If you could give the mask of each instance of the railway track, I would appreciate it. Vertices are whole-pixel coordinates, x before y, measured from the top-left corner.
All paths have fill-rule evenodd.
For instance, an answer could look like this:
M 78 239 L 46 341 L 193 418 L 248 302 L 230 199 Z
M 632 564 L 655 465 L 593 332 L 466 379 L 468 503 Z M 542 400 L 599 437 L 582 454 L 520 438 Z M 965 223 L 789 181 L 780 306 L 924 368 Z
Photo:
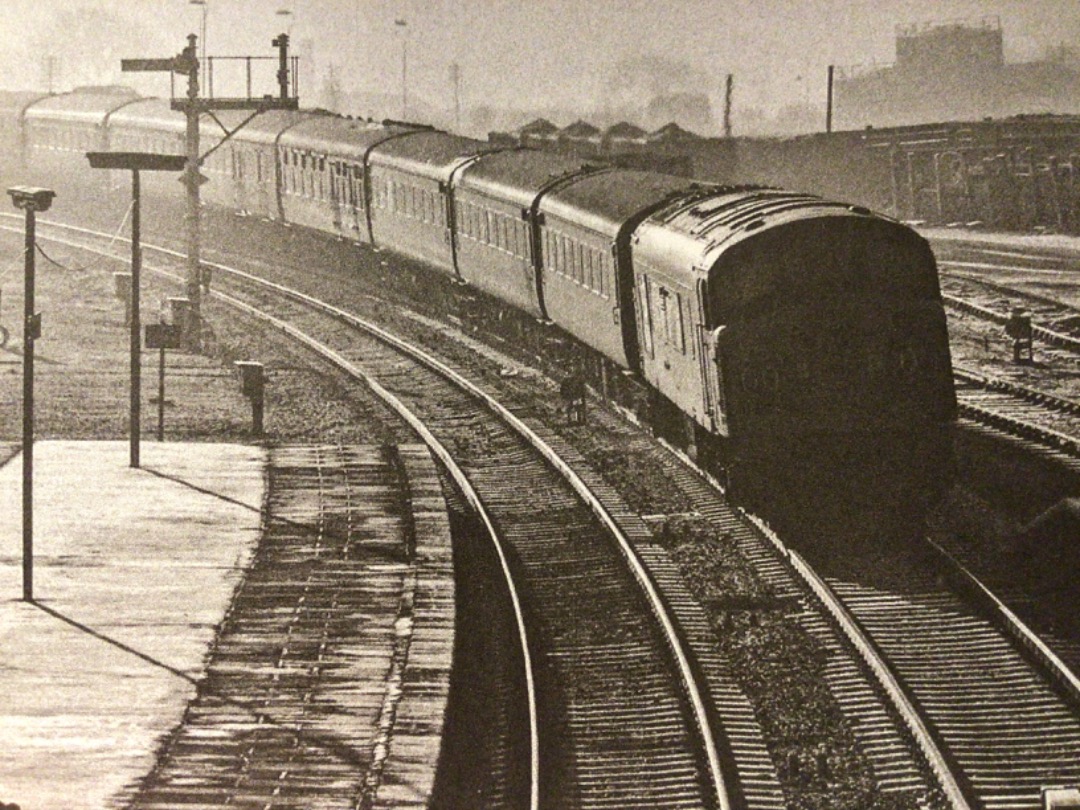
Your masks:
M 626 508 L 614 512 L 584 483 L 547 443 L 510 412 L 522 407 L 503 408 L 438 361 L 343 312 L 240 274 L 226 274 L 218 267 L 217 287 L 229 286 L 229 302 L 306 345 L 397 404 L 447 465 L 460 471 L 459 485 L 475 487 L 474 506 L 488 510 L 487 524 L 497 531 L 517 593 L 522 594 L 523 631 L 531 665 L 524 669 L 535 685 L 533 806 L 582 807 L 782 807 L 779 787 L 747 701 L 726 675 L 707 644 L 708 622 L 694 614 L 693 600 L 681 595 L 671 565 Z M 629 533 L 619 527 L 620 520 L 630 522 Z M 661 596 L 657 581 L 671 589 Z
M 1080 680 L 1020 619 L 941 549 L 930 544 L 927 554 L 880 556 L 838 565 L 825 560 L 811 568 L 800 554 L 785 546 L 765 529 L 755 533 L 710 507 L 709 486 L 687 465 L 668 462 L 671 472 L 695 495 L 693 508 L 734 537 L 770 587 L 776 604 L 788 604 L 789 618 L 816 636 L 831 653 L 826 676 L 842 708 L 861 718 L 856 733 L 886 790 L 922 797 L 919 805 L 961 808 L 1041 808 L 1040 788 L 1080 782 Z M 653 452 L 643 443 L 636 451 Z
M 1002 378 L 990 376 L 973 370 L 954 367 L 960 414 L 976 422 L 1058 452 L 1072 459 L 1080 460 L 1080 403 L 1031 388 Z
M 921 710 L 945 757 L 962 777 L 959 784 L 971 807 L 1000 808 L 1039 808 L 1041 787 L 1080 783 L 1080 683 L 996 599 L 988 610 L 939 583 L 930 568 L 922 579 L 913 579 L 903 592 L 886 593 L 853 581 L 828 583 L 859 625 L 867 631 L 912 700 Z
M 965 357 L 953 365 L 961 416 L 982 427 L 996 430 L 1067 458 L 1069 464 L 1080 457 L 1080 403 L 1072 397 L 1080 355 L 1080 310 L 1060 299 L 992 281 L 981 274 L 995 272 L 1060 273 L 1061 257 L 985 248 L 960 249 L 948 245 L 944 255 L 993 261 L 962 261 L 958 258 L 941 260 L 943 296 L 947 307 L 962 317 L 950 327 L 967 338 L 954 338 L 954 350 Z M 1007 356 L 1004 328 L 1014 307 L 1032 313 L 1033 338 L 1039 354 L 1038 363 L 1003 368 L 1002 356 Z M 971 317 L 982 327 L 965 328 L 963 318 Z M 999 355 L 989 354 L 992 344 L 998 347 Z M 1023 266 L 1009 264 L 1023 261 Z
M 942 273 L 943 299 L 948 308 L 969 314 L 1000 326 L 1005 325 L 1013 308 L 1020 308 L 1031 313 L 1033 318 L 1033 338 L 1041 344 L 1065 351 L 1064 357 L 1075 359 L 1080 353 L 1080 310 L 1062 301 L 1042 295 L 1019 290 L 970 275 L 949 270 Z M 944 262 L 943 267 L 948 268 L 952 263 Z
M 735 536 L 782 598 L 799 605 L 795 618 L 836 652 L 828 667 L 831 686 L 847 710 L 860 717 L 861 741 L 882 784 L 899 793 L 919 794 L 919 807 L 1038 807 L 1038 786 L 1080 778 L 1069 763 L 1080 762 L 1075 711 L 1056 689 L 993 624 L 974 630 L 981 614 L 932 579 L 915 579 L 900 595 L 863 589 L 844 578 L 817 578 L 796 554 L 739 523 L 730 525 L 703 502 L 701 513 Z M 453 428 L 439 427 L 456 451 L 465 445 L 469 477 L 514 482 L 508 491 L 491 499 L 517 525 L 523 542 L 519 565 L 526 570 L 524 589 L 558 591 L 570 611 L 530 618 L 531 629 L 571 643 L 568 653 L 556 654 L 543 647 L 539 657 L 560 673 L 581 673 L 565 682 L 582 684 L 574 696 L 579 702 L 552 716 L 542 687 L 537 702 L 545 722 L 574 738 L 569 752 L 539 743 L 540 772 L 553 767 L 557 786 L 572 772 L 575 795 L 541 793 L 561 806 L 589 806 L 613 801 L 617 806 L 680 806 L 722 800 L 706 786 L 701 757 L 691 752 L 692 730 L 671 731 L 670 723 L 687 701 L 666 688 L 649 665 L 645 671 L 626 667 L 630 660 L 638 665 L 646 643 L 610 644 L 611 632 L 592 611 L 582 610 L 573 580 L 586 579 L 599 589 L 625 591 L 625 587 L 596 579 L 598 563 L 593 545 L 581 563 L 577 558 L 597 530 L 579 510 L 595 513 L 596 507 L 572 506 L 545 478 L 516 478 L 516 469 L 491 460 L 494 449 L 504 459 L 502 429 L 487 427 L 458 435 Z M 642 773 L 642 751 L 633 752 L 634 767 L 619 771 L 601 750 L 632 732 L 621 726 L 613 737 L 591 737 L 597 719 L 614 707 L 597 689 L 599 657 L 632 675 L 613 682 L 621 690 L 646 693 L 649 706 L 663 700 L 661 713 L 642 715 L 625 703 L 620 718 L 651 716 L 650 741 L 667 754 L 661 779 L 651 772 L 645 786 L 632 781 Z M 781 806 L 770 792 L 767 763 L 738 758 L 755 747 L 751 733 L 744 749 L 734 730 L 753 719 L 747 705 L 717 703 L 716 714 L 737 720 L 725 723 L 742 797 L 748 807 Z M 442 403 L 444 397 L 419 384 L 400 357 L 369 360 L 380 352 L 367 346 L 344 351 L 386 368 L 384 376 L 418 403 Z M 1029 725 L 1009 722 L 1012 711 L 1045 708 L 1040 721 L 1057 735 L 1054 747 L 1040 746 Z M 933 677 L 958 668 L 975 673 L 953 697 L 934 689 Z M 677 579 L 654 548 L 644 562 L 657 579 Z M 593 614 L 597 622 L 568 635 L 560 630 L 571 615 Z M 539 528 L 520 517 L 536 518 L 536 497 L 521 497 L 541 491 L 553 508 L 543 510 Z M 474 422 L 439 405 L 430 421 Z M 1032 703 L 1009 702 L 1012 688 L 1000 689 L 1003 672 Z M 633 621 L 620 639 L 642 639 L 653 633 Z M 300 322 L 310 315 L 290 309 L 279 319 Z M 908 609 L 921 620 L 918 626 L 896 616 Z M 967 646 L 954 640 L 981 634 L 982 638 Z M 824 609 L 812 605 L 808 593 L 830 605 Z M 688 785 L 697 785 L 691 796 L 677 791 Z M 620 796 L 610 793 L 612 783 L 626 790 Z M 568 575 L 552 579 L 552 565 Z M 630 612 L 634 598 L 617 607 Z M 527 418 L 529 407 L 515 408 Z M 985 734 L 998 735 L 986 745 Z M 758 743 L 755 758 L 765 754 Z M 579 765 L 592 761 L 596 770 Z

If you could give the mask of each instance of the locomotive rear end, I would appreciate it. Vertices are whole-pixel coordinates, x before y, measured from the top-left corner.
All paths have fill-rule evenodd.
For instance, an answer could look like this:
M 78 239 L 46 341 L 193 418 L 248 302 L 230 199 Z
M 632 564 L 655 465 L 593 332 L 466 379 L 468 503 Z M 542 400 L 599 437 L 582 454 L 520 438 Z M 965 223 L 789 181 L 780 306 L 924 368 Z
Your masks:
M 736 470 L 733 478 L 737 496 L 798 533 L 859 535 L 870 526 L 899 531 L 917 530 L 929 505 L 941 495 L 950 475 L 951 427 L 956 411 L 946 326 L 933 256 L 923 238 L 896 223 L 874 217 L 856 215 L 798 219 L 773 227 L 765 238 L 743 240 L 724 257 L 710 286 L 710 312 L 728 327 L 720 344 L 720 363 L 725 372 Z
M 654 300 L 642 302 L 644 329 L 652 328 L 655 364 L 645 366 L 650 383 L 696 421 L 696 446 L 706 445 L 736 499 L 794 538 L 855 537 L 878 531 L 894 536 L 918 530 L 929 505 L 943 492 L 950 474 L 951 429 L 956 413 L 946 326 L 934 258 L 925 240 L 901 224 L 846 205 L 769 189 L 723 195 L 663 211 L 640 230 L 635 262 L 639 289 Z M 699 364 L 658 354 L 671 350 L 672 301 L 685 304 L 683 318 L 697 317 L 684 342 L 701 354 Z M 679 264 L 696 269 L 680 278 L 674 268 Z

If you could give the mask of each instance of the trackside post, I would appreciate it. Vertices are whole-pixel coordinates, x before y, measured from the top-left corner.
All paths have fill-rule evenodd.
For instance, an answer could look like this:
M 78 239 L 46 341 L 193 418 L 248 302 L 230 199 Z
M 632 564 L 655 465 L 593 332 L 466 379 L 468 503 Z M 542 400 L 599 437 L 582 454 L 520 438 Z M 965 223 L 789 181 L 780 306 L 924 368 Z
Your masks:
M 49 210 L 55 191 L 43 188 L 18 186 L 7 189 L 15 207 L 26 212 L 25 247 L 24 327 L 23 362 L 23 427 L 22 448 L 23 470 L 22 493 L 23 521 L 23 601 L 33 602 L 33 444 L 34 422 L 34 341 L 41 336 L 41 317 L 34 310 L 35 272 L 36 212 Z

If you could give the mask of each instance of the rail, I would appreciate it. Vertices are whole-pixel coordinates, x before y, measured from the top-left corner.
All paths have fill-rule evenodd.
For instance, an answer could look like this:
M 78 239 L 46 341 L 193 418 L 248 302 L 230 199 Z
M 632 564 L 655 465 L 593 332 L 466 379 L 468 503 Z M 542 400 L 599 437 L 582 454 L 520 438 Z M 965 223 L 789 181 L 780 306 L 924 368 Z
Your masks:
M 205 261 L 206 266 L 292 298 L 370 334 L 428 366 L 481 401 L 523 437 L 562 475 L 614 538 L 663 630 L 665 640 L 682 678 L 683 691 L 690 703 L 705 752 L 705 764 L 719 810 L 734 810 L 724 773 L 708 704 L 698 684 L 694 665 L 685 649 L 680 632 L 669 615 L 664 598 L 633 546 L 604 505 L 565 461 L 531 428 L 498 401 L 440 361 L 378 326 L 327 303 L 228 266 Z M 538 716 L 533 668 L 520 600 L 514 587 L 507 557 L 481 498 L 470 485 L 466 475 L 454 462 L 448 451 L 404 404 L 369 375 L 342 356 L 287 323 L 220 291 L 213 291 L 213 295 L 263 321 L 313 349 L 346 372 L 361 379 L 411 426 L 444 464 L 482 519 L 494 542 L 511 591 L 525 663 L 530 706 L 530 810 L 538 810 L 540 773 Z M 55 222 L 41 224 L 97 237 L 101 235 L 93 230 Z M 186 257 L 182 252 L 154 246 L 143 247 L 177 259 Z M 105 253 L 94 248 L 50 236 L 55 241 L 92 252 Z M 162 270 L 155 270 L 159 273 L 183 281 L 180 277 Z

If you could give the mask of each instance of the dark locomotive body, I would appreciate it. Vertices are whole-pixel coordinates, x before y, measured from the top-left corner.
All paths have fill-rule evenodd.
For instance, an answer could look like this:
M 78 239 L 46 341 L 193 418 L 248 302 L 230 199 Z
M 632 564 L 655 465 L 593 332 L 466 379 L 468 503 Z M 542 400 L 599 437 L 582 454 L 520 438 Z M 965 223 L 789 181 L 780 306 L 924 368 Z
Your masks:
M 728 482 L 736 498 L 793 534 L 865 529 L 867 515 L 914 527 L 947 482 L 955 406 L 946 330 L 934 259 L 925 241 L 907 227 L 861 208 L 771 189 L 703 186 L 668 175 L 584 165 L 579 160 L 487 144 L 408 124 L 378 124 L 313 113 L 276 113 L 243 129 L 221 146 L 205 168 L 207 201 L 402 253 L 541 321 L 550 320 L 579 342 L 579 356 L 609 371 L 621 369 L 646 392 L 648 419 L 660 434 L 685 447 L 704 467 Z M 156 102 L 72 94 L 24 103 L 23 155 L 37 165 L 85 171 L 84 151 L 114 148 L 177 151 L 177 121 Z M 172 179 L 161 187 L 174 195 L 183 191 Z M 218 141 L 203 130 L 204 151 Z
M 652 328 L 654 359 L 646 352 L 644 370 L 648 382 L 696 420 L 698 453 L 708 460 L 720 455 L 737 499 L 795 536 L 833 531 L 864 532 L 868 514 L 881 533 L 906 530 L 940 492 L 949 463 L 949 427 L 956 415 L 946 329 L 933 257 L 925 241 L 909 229 L 856 208 L 763 189 L 664 210 L 644 224 L 635 254 L 641 329 Z M 683 316 L 695 311 L 697 334 L 688 340 L 671 316 L 681 307 Z

